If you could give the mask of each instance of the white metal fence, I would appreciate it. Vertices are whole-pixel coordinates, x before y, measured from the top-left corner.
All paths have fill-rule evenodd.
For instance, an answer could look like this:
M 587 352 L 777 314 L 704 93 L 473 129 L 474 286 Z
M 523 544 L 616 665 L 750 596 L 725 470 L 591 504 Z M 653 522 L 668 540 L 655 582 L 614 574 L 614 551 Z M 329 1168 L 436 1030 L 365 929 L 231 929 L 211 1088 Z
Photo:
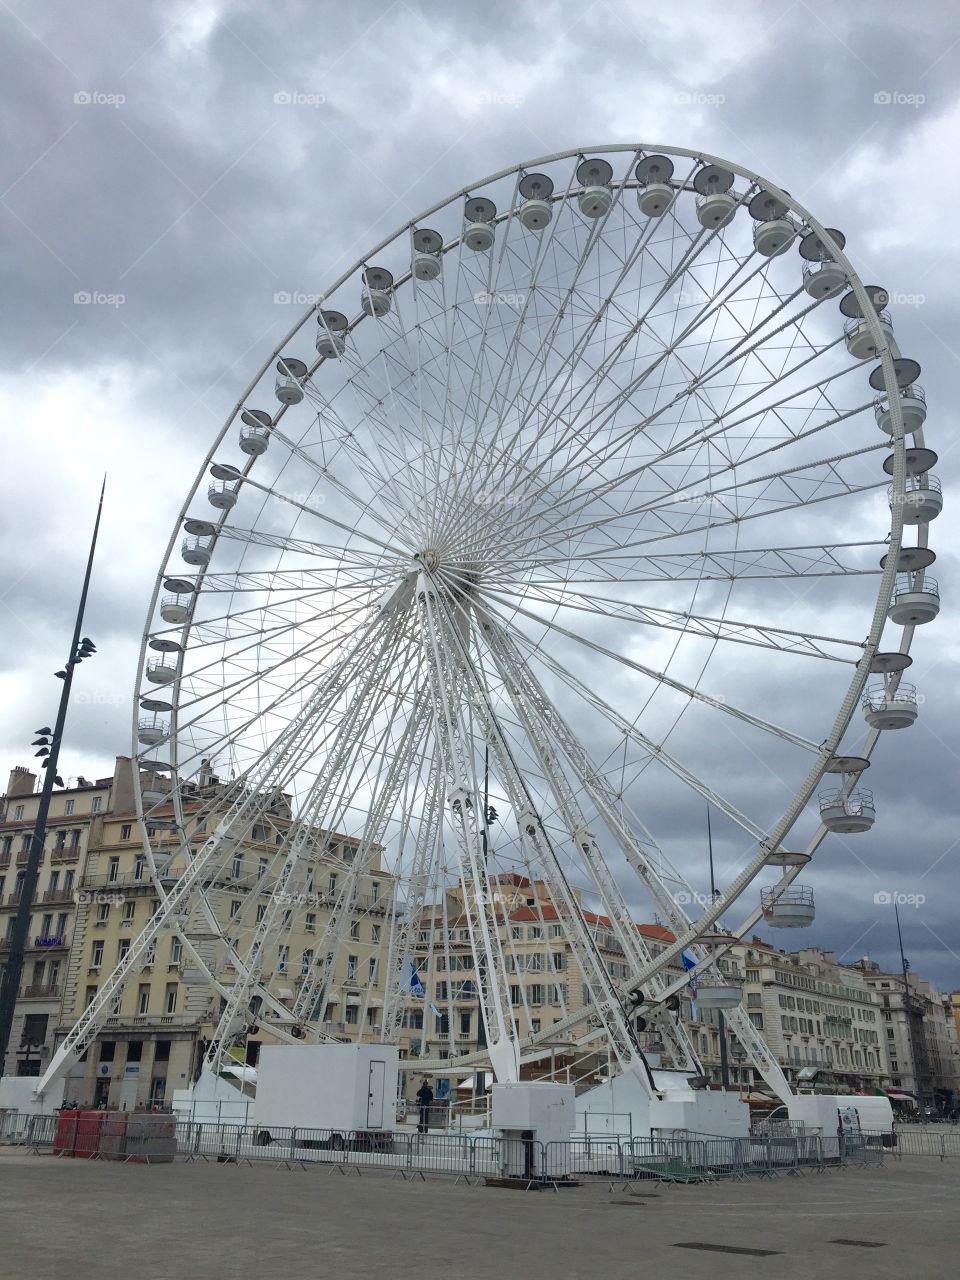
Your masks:
M 867 1167 L 882 1164 L 886 1158 L 922 1157 L 943 1160 L 960 1158 L 960 1129 L 905 1127 L 890 1133 L 867 1131 L 821 1136 L 792 1129 L 754 1133 L 751 1137 L 735 1138 L 676 1131 L 649 1138 L 583 1134 L 562 1142 L 543 1143 L 456 1132 L 415 1133 L 408 1130 L 378 1133 L 345 1132 L 305 1128 L 280 1128 L 230 1122 L 200 1122 L 177 1118 L 174 1126 L 178 1159 L 228 1164 L 268 1162 L 276 1165 L 329 1167 L 344 1173 L 379 1168 L 405 1175 L 450 1174 L 468 1179 L 507 1176 L 550 1182 L 600 1178 L 678 1182 L 772 1176 L 837 1167 Z M 42 1151 L 64 1149 L 62 1116 L 0 1112 L 0 1141 Z
M 783 1134 L 736 1138 L 676 1132 L 671 1135 L 649 1138 L 587 1135 L 550 1143 L 452 1132 L 343 1132 L 330 1129 L 262 1127 L 257 1125 L 177 1119 L 174 1125 L 177 1159 L 232 1165 L 266 1163 L 276 1166 L 329 1169 L 348 1175 L 374 1169 L 391 1171 L 398 1176 L 452 1175 L 471 1181 L 500 1176 L 547 1183 L 602 1179 L 627 1181 L 642 1180 L 676 1183 L 786 1175 L 831 1167 L 881 1162 L 888 1152 L 881 1135 L 868 1135 L 839 1149 L 837 1138 L 806 1134 Z M 0 1140 L 34 1149 L 71 1153 L 64 1139 L 64 1119 L 58 1115 L 32 1116 L 10 1113 L 0 1118 Z M 941 1143 L 922 1147 L 922 1154 L 946 1155 L 946 1138 L 960 1139 L 960 1134 L 934 1135 Z M 921 1153 L 917 1140 L 925 1135 L 909 1134 L 907 1155 Z

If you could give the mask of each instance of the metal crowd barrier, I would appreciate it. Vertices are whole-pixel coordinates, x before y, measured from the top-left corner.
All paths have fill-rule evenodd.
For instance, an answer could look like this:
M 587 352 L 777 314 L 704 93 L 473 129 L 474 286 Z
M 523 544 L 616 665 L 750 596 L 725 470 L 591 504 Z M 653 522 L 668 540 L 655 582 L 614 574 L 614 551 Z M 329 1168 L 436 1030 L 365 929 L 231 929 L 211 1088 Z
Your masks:
M 842 1145 L 837 1136 L 792 1132 L 738 1138 L 673 1131 L 668 1135 L 648 1138 L 586 1135 L 549 1143 L 447 1132 L 402 1131 L 369 1133 L 177 1119 L 173 1139 L 179 1159 L 236 1165 L 268 1162 L 274 1166 L 327 1168 L 345 1175 L 379 1168 L 400 1176 L 451 1175 L 471 1181 L 489 1177 L 526 1177 L 547 1183 L 596 1178 L 677 1183 L 791 1174 L 841 1165 L 863 1167 L 882 1163 L 884 1155 L 960 1156 L 960 1133 L 897 1132 L 893 1147 L 890 1133 L 845 1134 Z M 0 1141 L 77 1156 L 110 1157 L 119 1134 L 110 1129 L 124 1113 L 106 1113 L 96 1135 L 80 1130 L 91 1119 L 10 1113 L 0 1116 Z M 138 1142 L 137 1115 L 124 1116 L 124 1140 Z M 152 1139 L 144 1128 L 144 1152 Z

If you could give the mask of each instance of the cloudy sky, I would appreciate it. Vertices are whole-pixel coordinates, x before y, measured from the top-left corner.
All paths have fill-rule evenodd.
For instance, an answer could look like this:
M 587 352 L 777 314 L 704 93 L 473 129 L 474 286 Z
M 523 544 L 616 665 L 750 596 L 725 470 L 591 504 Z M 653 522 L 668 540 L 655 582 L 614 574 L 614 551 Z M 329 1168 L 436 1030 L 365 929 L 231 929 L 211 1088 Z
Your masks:
M 374 0 L 355 5 L 194 3 L 73 5 L 16 0 L 0 7 L 4 131 L 0 207 L 3 284 L 3 555 L 2 768 L 28 762 L 32 728 L 51 719 L 97 493 L 107 471 L 107 501 L 87 627 L 102 655 L 80 669 L 62 774 L 102 774 L 128 745 L 137 649 L 152 585 L 181 502 L 210 444 L 249 378 L 297 316 L 277 295 L 316 291 L 419 209 L 484 175 L 529 157 L 608 142 L 673 144 L 729 157 L 789 189 L 827 225 L 841 227 L 860 276 L 897 294 L 897 339 L 921 360 L 931 414 L 927 432 L 950 503 L 958 449 L 944 428 L 959 365 L 955 308 L 958 250 L 950 210 L 960 207 L 955 141 L 960 127 L 960 14 L 950 3 L 727 3 L 721 6 L 493 1 L 484 6 Z M 946 988 L 960 987 L 957 658 L 953 514 L 949 506 L 932 533 L 945 603 L 939 622 L 918 634 L 912 676 L 926 697 L 920 725 L 881 744 L 871 775 L 881 813 L 875 831 L 855 841 L 833 838 L 817 861 L 818 922 L 804 937 L 852 960 L 868 952 L 887 966 L 896 962 L 892 910 L 874 902 L 878 891 L 924 899 L 902 910 L 910 963 Z

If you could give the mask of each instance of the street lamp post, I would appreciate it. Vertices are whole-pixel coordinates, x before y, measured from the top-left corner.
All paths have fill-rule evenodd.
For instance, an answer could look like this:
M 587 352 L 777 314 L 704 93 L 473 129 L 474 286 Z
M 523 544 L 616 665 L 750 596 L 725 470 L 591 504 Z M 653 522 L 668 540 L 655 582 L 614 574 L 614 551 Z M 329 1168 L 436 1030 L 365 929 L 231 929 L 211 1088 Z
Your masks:
M 19 902 L 11 936 L 8 960 L 0 979 L 0 1073 L 6 1061 L 16 1003 L 24 965 L 24 955 L 44 847 L 48 814 L 54 785 L 64 785 L 56 773 L 75 667 L 86 657 L 97 652 L 92 642 L 81 634 L 104 497 L 105 479 L 99 502 L 78 608 L 69 656 L 64 668 L 55 674 L 63 683 L 55 727 L 39 729 L 35 744 L 40 747 L 36 754 L 44 757 L 41 767 L 44 776 L 37 813 L 20 890 Z

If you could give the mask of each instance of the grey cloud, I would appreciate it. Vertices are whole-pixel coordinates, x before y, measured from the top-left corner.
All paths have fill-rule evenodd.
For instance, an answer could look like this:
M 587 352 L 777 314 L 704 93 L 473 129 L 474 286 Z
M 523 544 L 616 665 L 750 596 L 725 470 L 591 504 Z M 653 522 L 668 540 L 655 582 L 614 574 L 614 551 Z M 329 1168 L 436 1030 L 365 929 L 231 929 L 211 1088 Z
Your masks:
M 2 114 L 11 140 L 2 169 L 6 312 L 3 386 L 13 407 L 76 377 L 78 418 L 110 417 L 121 403 L 140 459 L 111 472 L 106 521 L 88 623 L 103 655 L 82 670 L 71 721 L 70 772 L 109 772 L 112 755 L 128 748 L 136 653 L 148 596 L 177 507 L 214 435 L 245 383 L 297 316 L 275 293 L 321 289 L 413 212 L 482 175 L 524 158 L 582 143 L 647 136 L 724 155 L 767 173 L 848 235 L 848 250 L 866 278 L 929 296 L 921 307 L 896 309 L 897 328 L 921 360 L 932 407 L 930 437 L 947 487 L 958 469 L 948 431 L 958 345 L 949 274 L 956 270 L 949 206 L 942 211 L 941 237 L 888 250 L 869 247 L 891 218 L 891 183 L 912 182 L 925 208 L 937 199 L 931 177 L 878 168 L 852 185 L 847 174 L 859 154 L 904 152 L 956 107 L 957 21 L 952 5 L 931 3 L 905 17 L 900 7 L 733 5 L 685 25 L 640 6 L 503 3 L 478 9 L 426 2 L 337 7 L 287 3 L 266 11 L 230 3 L 205 13 L 154 4 L 130 8 L 55 5 L 23 16 L 38 38 L 8 14 Z M 958 751 L 955 635 L 955 520 L 949 508 L 931 531 L 946 599 L 939 624 L 917 634 L 913 675 L 927 696 L 919 726 L 883 740 L 868 780 L 877 789 L 880 820 L 869 835 L 825 842 L 808 876 L 818 892 L 818 920 L 809 936 L 839 952 L 862 945 L 891 966 L 890 919 L 872 901 L 873 886 L 905 889 L 919 877 L 929 901 L 905 922 L 914 967 L 945 986 L 960 986 L 955 850 L 924 872 L 954 840 Z M 2 732 L 5 761 L 16 764 L 59 692 L 49 675 L 62 663 L 95 494 L 105 459 L 95 428 L 81 437 L 50 430 L 63 469 L 23 469 L 5 490 L 5 664 L 18 690 Z M 661 800 L 652 824 L 700 886 L 706 884 L 702 805 Z M 715 752 L 680 735 L 691 764 L 764 811 L 776 811 L 778 784 L 762 769 L 752 781 L 729 776 Z M 753 707 L 784 723 L 799 723 L 811 694 L 806 688 L 753 688 Z M 744 838 L 717 820 L 718 865 L 742 865 Z M 874 103 L 876 92 L 925 95 L 921 106 Z M 73 102 L 77 93 L 124 96 L 125 102 Z M 76 292 L 115 299 L 74 303 Z

